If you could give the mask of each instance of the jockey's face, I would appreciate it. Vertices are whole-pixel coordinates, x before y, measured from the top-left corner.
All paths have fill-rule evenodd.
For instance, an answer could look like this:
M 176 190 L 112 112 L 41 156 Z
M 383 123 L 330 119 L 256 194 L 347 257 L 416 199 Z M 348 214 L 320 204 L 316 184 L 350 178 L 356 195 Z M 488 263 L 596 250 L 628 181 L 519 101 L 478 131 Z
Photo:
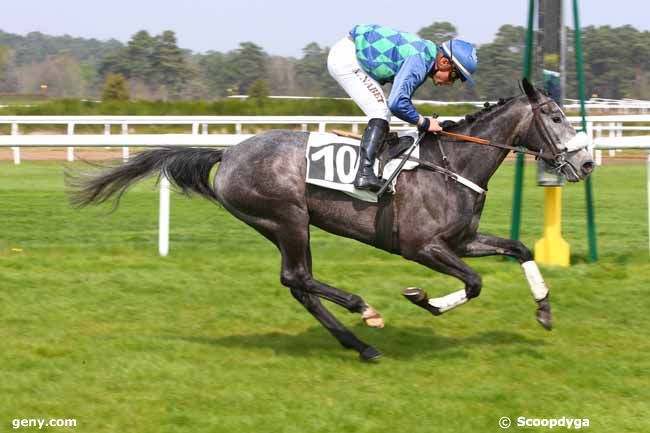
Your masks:
M 437 58 L 435 67 L 436 71 L 432 78 L 435 85 L 451 85 L 454 83 L 454 79 L 452 79 L 452 75 L 453 65 L 447 58 L 443 56 L 439 53 Z

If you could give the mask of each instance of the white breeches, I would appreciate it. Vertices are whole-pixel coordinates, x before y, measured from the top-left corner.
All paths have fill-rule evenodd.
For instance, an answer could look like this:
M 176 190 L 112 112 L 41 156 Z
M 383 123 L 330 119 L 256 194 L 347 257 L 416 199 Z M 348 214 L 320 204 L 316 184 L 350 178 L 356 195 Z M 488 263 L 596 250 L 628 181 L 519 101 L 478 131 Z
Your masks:
M 388 108 L 386 98 L 380 84 L 366 73 L 358 63 L 354 43 L 350 38 L 346 37 L 335 44 L 331 49 L 328 58 L 328 69 L 331 75 L 341 86 L 369 118 L 380 118 L 390 122 L 391 113 Z

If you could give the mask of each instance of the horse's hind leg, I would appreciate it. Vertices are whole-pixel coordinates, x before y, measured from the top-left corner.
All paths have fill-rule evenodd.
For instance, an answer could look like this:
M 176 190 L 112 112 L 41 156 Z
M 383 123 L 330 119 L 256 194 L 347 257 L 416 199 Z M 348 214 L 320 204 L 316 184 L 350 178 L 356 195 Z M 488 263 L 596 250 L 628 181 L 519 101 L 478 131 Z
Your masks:
M 333 336 L 338 340 L 343 347 L 357 350 L 360 354 L 361 358 L 365 360 L 374 360 L 380 357 L 381 353 L 375 348 L 364 343 L 360 340 L 333 316 L 330 311 L 323 306 L 318 297 L 302 290 L 291 288 L 291 292 L 295 299 L 299 301 L 330 333 Z
M 465 257 L 479 257 L 493 255 L 506 255 L 516 258 L 522 266 L 530 287 L 531 292 L 537 304 L 537 321 L 546 329 L 550 330 L 552 327 L 552 317 L 549 296 L 549 291 L 534 260 L 532 253 L 524 244 L 519 241 L 501 238 L 488 235 L 478 234 L 476 238 L 466 246 Z
M 364 313 L 372 309 L 359 297 L 327 285 L 314 279 L 311 272 L 311 256 L 309 248 L 309 241 L 308 226 L 302 233 L 294 227 L 293 231 L 288 227 L 276 234 L 276 243 L 282 254 L 282 263 L 281 280 L 284 285 L 290 288 L 293 296 L 345 347 L 354 349 L 358 351 L 362 359 L 371 360 L 379 358 L 382 354 L 378 350 L 360 340 L 348 329 L 342 324 L 323 306 L 318 297 L 322 297 L 343 306 L 352 312 Z
M 277 246 L 282 256 L 281 283 L 290 288 L 293 296 L 346 348 L 352 348 L 358 351 L 363 360 L 377 359 L 381 354 L 378 350 L 360 340 L 334 317 L 321 303 L 318 297 L 329 300 L 353 312 L 361 313 L 363 319 L 381 321 L 381 317 L 358 296 L 327 285 L 314 279 L 311 270 L 311 255 L 309 249 L 309 218 L 307 210 L 299 206 L 284 203 L 256 209 L 258 213 L 264 212 L 265 216 L 253 216 L 240 210 L 243 205 L 235 207 L 232 203 L 222 199 L 223 205 L 234 215 L 254 228 Z M 369 313 L 374 313 L 368 318 Z

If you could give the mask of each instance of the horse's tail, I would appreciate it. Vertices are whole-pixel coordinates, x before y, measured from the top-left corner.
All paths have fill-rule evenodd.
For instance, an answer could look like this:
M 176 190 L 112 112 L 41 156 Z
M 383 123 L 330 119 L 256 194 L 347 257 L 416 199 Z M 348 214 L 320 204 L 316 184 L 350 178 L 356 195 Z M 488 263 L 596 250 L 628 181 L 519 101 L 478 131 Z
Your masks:
M 66 172 L 66 184 L 70 189 L 71 203 L 79 207 L 106 202 L 112 197 L 116 196 L 114 208 L 118 206 L 122 196 L 131 185 L 154 173 L 166 176 L 172 184 L 180 188 L 184 194 L 197 193 L 211 200 L 218 201 L 215 192 L 210 183 L 210 173 L 213 166 L 222 159 L 223 150 L 219 149 L 197 148 L 176 148 L 167 147 L 158 149 L 145 151 L 136 155 L 126 163 L 105 171 L 83 174 Z

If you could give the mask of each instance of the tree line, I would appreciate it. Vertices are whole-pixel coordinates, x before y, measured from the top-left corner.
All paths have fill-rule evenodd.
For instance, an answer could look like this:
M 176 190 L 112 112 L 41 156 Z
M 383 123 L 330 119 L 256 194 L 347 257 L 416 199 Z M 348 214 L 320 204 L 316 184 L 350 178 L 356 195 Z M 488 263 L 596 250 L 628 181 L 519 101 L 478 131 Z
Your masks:
M 196 53 L 179 47 L 174 31 L 165 31 L 157 36 L 143 30 L 133 35 L 126 45 L 116 40 L 102 41 L 67 36 L 57 37 L 35 32 L 22 36 L 0 31 L 0 93 L 41 94 L 56 98 L 101 98 L 102 93 L 120 98 L 166 100 L 212 100 L 234 95 L 264 96 L 269 95 L 345 97 L 345 93 L 329 75 L 326 64 L 329 49 L 313 42 L 304 47 L 300 58 L 268 55 L 262 47 L 252 42 L 241 42 L 237 49 L 225 53 L 214 51 Z M 650 32 L 637 30 L 633 27 L 588 26 L 582 29 L 584 63 L 587 94 L 605 98 L 627 98 L 650 99 Z M 492 100 L 518 93 L 518 83 L 521 75 L 526 28 L 520 26 L 502 25 L 492 42 L 478 46 L 479 69 L 476 74 L 477 86 L 436 87 L 424 84 L 414 95 L 419 99 L 454 100 Z M 418 35 L 438 43 L 458 35 L 456 28 L 449 22 L 436 22 L 419 30 Z M 577 98 L 576 75 L 573 47 L 573 31 L 568 29 L 567 97 Z

